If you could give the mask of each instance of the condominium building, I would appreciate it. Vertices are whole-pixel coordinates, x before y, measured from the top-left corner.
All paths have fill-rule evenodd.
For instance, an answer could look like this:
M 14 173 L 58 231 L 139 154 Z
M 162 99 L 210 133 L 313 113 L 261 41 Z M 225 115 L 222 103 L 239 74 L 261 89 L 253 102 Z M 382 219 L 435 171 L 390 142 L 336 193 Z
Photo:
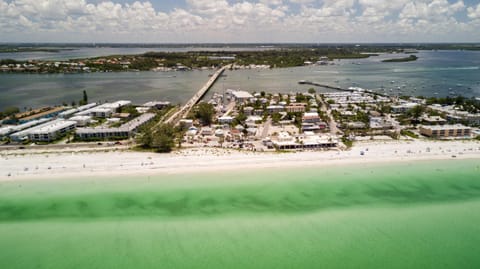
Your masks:
M 87 140 L 99 140 L 117 138 L 127 138 L 133 135 L 138 129 L 146 123 L 151 120 L 155 117 L 155 113 L 146 113 L 130 121 L 123 124 L 117 128 L 107 128 L 103 127 L 97 128 L 78 128 L 76 132 L 76 136 L 80 139 Z
M 60 137 L 70 131 L 76 128 L 76 121 L 69 121 L 61 119 L 56 120 L 50 121 L 22 131 L 10 135 L 10 138 L 14 141 L 21 141 L 28 140 L 36 142 L 50 142 Z
M 437 138 L 460 137 L 470 137 L 471 135 L 471 128 L 460 124 L 456 124 L 454 125 L 446 125 L 424 126 L 420 126 L 420 133 L 423 135 L 430 137 Z

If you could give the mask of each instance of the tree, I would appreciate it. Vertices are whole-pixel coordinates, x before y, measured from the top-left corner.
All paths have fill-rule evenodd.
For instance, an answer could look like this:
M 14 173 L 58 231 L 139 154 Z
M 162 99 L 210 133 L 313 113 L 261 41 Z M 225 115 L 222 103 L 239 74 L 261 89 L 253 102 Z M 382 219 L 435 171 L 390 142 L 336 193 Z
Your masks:
M 3 113 L 6 117 L 11 116 L 15 114 L 20 112 L 19 108 L 17 107 L 10 106 L 10 107 L 5 108 L 3 112 Z
M 175 145 L 175 131 L 172 125 L 168 124 L 163 124 L 158 127 L 158 128 L 153 137 L 152 144 L 152 148 L 153 148 L 158 152 L 168 152 L 172 151 L 172 150 Z
M 308 91 L 308 93 L 313 94 L 317 93 L 316 92 L 314 88 L 309 88 Z
M 88 102 L 88 98 L 87 94 L 85 90 L 83 90 L 83 96 L 82 100 L 79 101 L 79 104 L 82 105 L 86 105 Z
M 212 104 L 204 103 L 200 103 L 197 107 L 196 114 L 195 112 L 195 117 L 201 121 L 205 125 L 209 125 L 212 123 L 212 119 L 215 113 L 214 107 Z
M 142 127 L 141 135 L 137 136 L 137 142 L 144 148 L 148 148 L 153 149 L 157 152 L 170 152 L 175 145 L 176 131 L 172 124 L 163 124 L 157 127 L 158 128 L 153 128 L 151 124 Z
M 425 110 L 424 106 L 418 105 L 412 108 L 407 111 L 407 115 L 411 116 L 417 123 L 419 119 L 423 114 Z
M 277 113 L 273 113 L 271 117 L 272 118 L 272 122 L 275 124 L 278 124 L 281 119 L 282 115 L 280 113 L 276 112 Z

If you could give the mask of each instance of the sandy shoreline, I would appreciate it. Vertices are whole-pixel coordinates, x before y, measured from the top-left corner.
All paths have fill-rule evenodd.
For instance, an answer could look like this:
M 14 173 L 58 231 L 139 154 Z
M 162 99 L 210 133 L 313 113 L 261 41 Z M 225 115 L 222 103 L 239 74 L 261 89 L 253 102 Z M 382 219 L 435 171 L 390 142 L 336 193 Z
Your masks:
M 71 151 L 39 154 L 34 152 L 22 151 L 2 151 L 0 159 L 0 181 L 48 179 L 59 178 L 74 178 L 139 175 L 156 175 L 178 173 L 210 172 L 241 169 L 324 166 L 369 163 L 401 162 L 406 161 L 448 159 L 480 159 L 480 142 L 474 141 L 415 141 L 371 142 L 357 142 L 354 147 L 347 151 L 319 151 L 288 153 L 260 153 L 210 148 L 181 150 L 168 154 L 161 154 L 127 151 L 91 152 Z M 364 155 L 359 154 L 363 151 Z

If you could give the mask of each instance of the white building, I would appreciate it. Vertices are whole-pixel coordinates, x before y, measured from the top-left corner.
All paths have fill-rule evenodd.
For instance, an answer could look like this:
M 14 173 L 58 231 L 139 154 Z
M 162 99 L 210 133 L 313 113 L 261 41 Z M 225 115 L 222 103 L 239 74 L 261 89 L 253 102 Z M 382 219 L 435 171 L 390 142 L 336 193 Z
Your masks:
M 413 108 L 419 105 L 418 104 L 418 103 L 411 102 L 409 103 L 405 103 L 396 105 L 392 105 L 391 108 L 393 113 L 404 113 Z
M 83 116 L 88 115 L 93 117 L 97 117 L 104 118 L 109 117 L 114 113 L 120 108 L 131 104 L 131 101 L 124 100 L 120 100 L 113 103 L 105 103 L 101 105 L 90 108 L 76 113 L 75 116 Z
M 53 121 L 44 125 L 40 128 L 34 130 L 29 133 L 28 137 L 30 141 L 41 142 L 50 142 L 55 140 L 70 131 L 74 130 L 76 126 L 76 121 L 71 121 L 59 120 L 57 121 Z
M 91 116 L 75 116 L 73 117 L 72 117 L 68 120 L 75 121 L 77 123 L 76 126 L 80 126 L 82 127 L 88 125 L 92 120 Z
M 18 125 L 13 125 L 7 126 L 0 128 L 0 138 L 2 138 L 7 136 L 10 134 L 21 131 L 34 126 L 50 121 L 51 121 L 51 118 L 43 118 L 38 120 L 34 120 Z
M 61 112 L 58 116 L 62 118 L 67 118 L 78 112 L 80 112 L 94 107 L 98 105 L 95 103 L 89 103 L 89 104 L 77 107 L 78 108 L 74 108 Z
M 86 140 L 100 140 L 116 138 L 127 138 L 134 135 L 137 130 L 146 123 L 154 118 L 156 114 L 150 113 L 146 113 L 130 121 L 123 124 L 117 128 L 106 128 L 102 127 L 98 128 L 78 128 L 76 132 L 76 136 L 81 139 Z
M 50 121 L 19 132 L 14 133 L 9 136 L 14 141 L 20 142 L 28 139 L 32 141 L 37 141 L 48 142 L 52 141 L 56 139 L 67 132 L 74 129 L 76 125 L 76 121 L 68 121 L 61 119 Z
M 232 123 L 234 118 L 230 116 L 223 116 L 218 118 L 218 123 L 223 124 L 228 124 Z
M 253 98 L 254 98 L 253 95 L 248 92 L 244 91 L 231 91 L 231 94 L 236 102 L 241 103 L 247 102 L 248 101 Z

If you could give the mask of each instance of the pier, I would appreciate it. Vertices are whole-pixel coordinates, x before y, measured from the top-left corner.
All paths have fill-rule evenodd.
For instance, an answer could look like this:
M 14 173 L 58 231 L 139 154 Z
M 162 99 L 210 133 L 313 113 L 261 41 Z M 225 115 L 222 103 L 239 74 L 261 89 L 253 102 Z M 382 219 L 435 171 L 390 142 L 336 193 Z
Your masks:
M 342 88 L 328 85 L 319 83 L 317 82 L 301 80 L 301 81 L 297 82 L 300 84 L 310 85 L 320 87 L 336 90 L 341 91 L 347 91 L 351 92 L 354 90 L 346 89 Z
M 170 124 L 177 125 L 179 121 L 187 115 L 191 110 L 203 97 L 214 84 L 223 73 L 227 69 L 231 67 L 231 64 L 223 67 L 218 70 L 214 73 L 203 87 L 178 111 L 168 118 L 165 122 Z
M 298 84 L 309 85 L 325 88 L 330 89 L 336 90 L 339 91 L 354 92 L 357 90 L 351 89 L 347 89 L 339 87 L 328 85 L 316 82 L 310 81 L 302 80 L 298 82 Z M 388 96 L 377 92 L 376 92 L 364 89 L 364 92 L 367 93 L 371 94 L 376 95 L 387 97 Z

